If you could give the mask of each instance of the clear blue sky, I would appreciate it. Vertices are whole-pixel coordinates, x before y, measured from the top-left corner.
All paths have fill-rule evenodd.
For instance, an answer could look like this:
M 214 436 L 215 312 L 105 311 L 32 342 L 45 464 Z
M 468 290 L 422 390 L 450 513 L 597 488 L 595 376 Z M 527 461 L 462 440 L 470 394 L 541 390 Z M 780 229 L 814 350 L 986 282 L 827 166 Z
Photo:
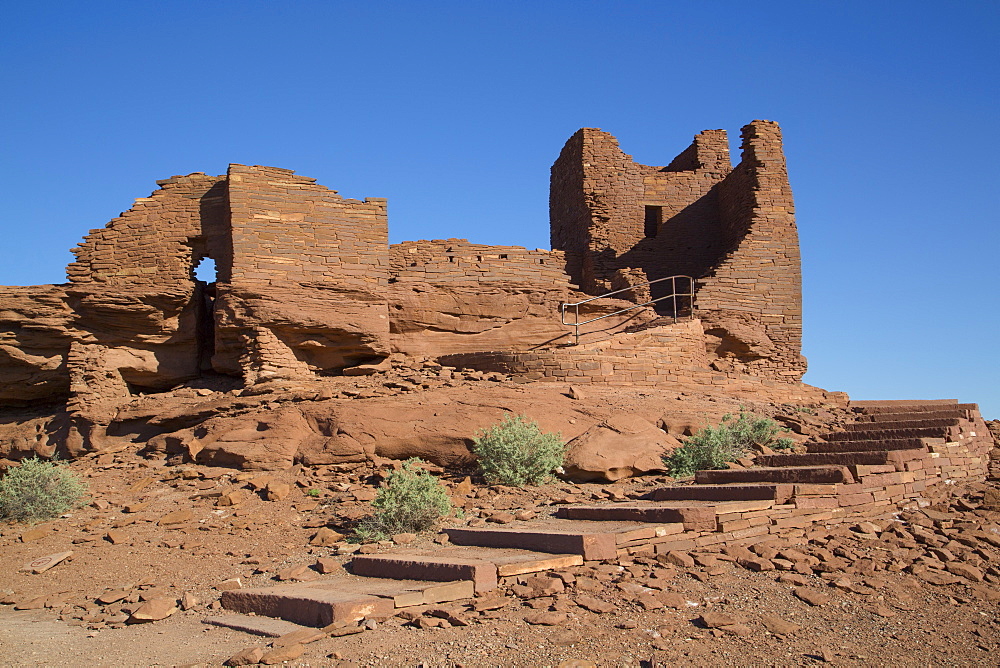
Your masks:
M 222 174 L 230 161 L 293 168 L 348 197 L 389 197 L 391 240 L 466 237 L 475 242 L 548 247 L 547 206 L 548 170 L 566 139 L 579 127 L 599 127 L 617 135 L 624 150 L 645 164 L 665 164 L 702 129 L 726 128 L 738 144 L 738 129 L 752 119 L 775 119 L 783 129 L 802 243 L 808 382 L 863 398 L 952 398 L 980 402 L 987 417 L 1000 417 L 998 273 L 998 82 L 1000 3 L 981 1 L 635 1 L 285 2 L 186 0 L 157 3 L 0 1 L 0 193 L 3 203 L 0 284 L 63 283 L 69 247 L 155 188 L 154 180 L 195 171 Z

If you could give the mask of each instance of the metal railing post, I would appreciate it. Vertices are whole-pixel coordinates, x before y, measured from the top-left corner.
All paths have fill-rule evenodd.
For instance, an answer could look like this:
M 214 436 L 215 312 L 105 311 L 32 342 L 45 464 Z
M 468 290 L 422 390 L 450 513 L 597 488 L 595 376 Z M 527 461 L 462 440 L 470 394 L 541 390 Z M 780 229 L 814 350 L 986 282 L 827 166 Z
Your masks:
M 573 324 L 574 328 L 575 344 L 579 346 L 580 334 L 580 326 L 639 308 L 653 304 L 666 299 L 672 299 L 672 308 L 673 320 L 676 324 L 678 317 L 678 311 L 677 300 L 678 296 L 688 297 L 690 301 L 689 306 L 690 311 L 693 315 L 694 285 L 694 278 L 684 275 L 674 275 L 613 291 L 574 303 L 560 303 L 561 324 L 565 325 Z M 671 280 L 671 294 L 623 309 L 581 322 L 579 311 L 580 305 L 599 299 L 605 298 L 622 292 L 631 291 L 637 288 L 651 285 L 666 280 Z M 687 280 L 687 291 L 682 295 L 678 295 L 676 283 L 678 278 Z M 570 305 L 574 308 L 574 323 L 565 323 L 566 310 Z

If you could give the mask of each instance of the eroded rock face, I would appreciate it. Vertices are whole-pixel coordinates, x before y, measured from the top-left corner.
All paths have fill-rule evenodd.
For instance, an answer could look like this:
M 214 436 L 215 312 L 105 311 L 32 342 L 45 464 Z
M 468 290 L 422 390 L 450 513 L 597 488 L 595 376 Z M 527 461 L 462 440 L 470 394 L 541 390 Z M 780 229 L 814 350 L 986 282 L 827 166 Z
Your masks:
M 680 445 L 679 441 L 640 416 L 628 415 L 617 415 L 591 427 L 585 432 L 568 443 L 564 467 L 567 477 L 577 481 L 605 480 L 610 482 L 635 475 L 664 470 L 663 456 Z
M 19 405 L 33 401 L 65 396 L 69 390 L 69 378 L 66 366 L 66 355 L 75 336 L 74 315 L 67 303 L 65 291 L 59 286 L 36 286 L 32 287 L 0 287 L 0 404 Z

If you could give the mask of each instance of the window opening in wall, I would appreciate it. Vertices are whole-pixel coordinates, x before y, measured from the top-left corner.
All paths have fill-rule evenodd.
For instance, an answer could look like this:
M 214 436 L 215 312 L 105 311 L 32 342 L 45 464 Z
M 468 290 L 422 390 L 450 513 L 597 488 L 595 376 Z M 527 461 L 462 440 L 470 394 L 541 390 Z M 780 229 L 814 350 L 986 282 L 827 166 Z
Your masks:
M 539 259 L 539 264 L 543 264 L 542 265 L 545 263 L 544 259 Z
M 196 261 L 193 271 L 194 276 L 196 280 L 209 284 L 215 283 L 217 279 L 217 271 L 215 262 L 211 257 L 206 257 Z
M 656 238 L 659 227 L 662 222 L 662 207 L 658 206 L 645 206 L 644 232 L 645 238 Z
M 449 262 L 454 263 L 455 259 L 455 257 L 453 256 L 449 256 Z
M 508 255 L 506 254 L 500 254 L 499 257 L 499 259 L 503 259 L 504 260 L 508 259 Z

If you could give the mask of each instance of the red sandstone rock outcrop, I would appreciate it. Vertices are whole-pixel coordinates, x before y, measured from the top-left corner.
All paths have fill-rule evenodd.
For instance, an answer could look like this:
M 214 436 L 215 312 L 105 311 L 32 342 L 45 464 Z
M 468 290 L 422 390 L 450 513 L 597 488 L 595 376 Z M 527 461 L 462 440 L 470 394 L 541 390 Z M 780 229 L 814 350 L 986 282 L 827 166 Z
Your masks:
M 568 443 L 564 468 L 568 477 L 578 481 L 602 480 L 613 482 L 622 478 L 664 470 L 662 457 L 680 445 L 680 441 L 664 432 L 648 421 L 636 416 L 616 415 L 591 428 Z

